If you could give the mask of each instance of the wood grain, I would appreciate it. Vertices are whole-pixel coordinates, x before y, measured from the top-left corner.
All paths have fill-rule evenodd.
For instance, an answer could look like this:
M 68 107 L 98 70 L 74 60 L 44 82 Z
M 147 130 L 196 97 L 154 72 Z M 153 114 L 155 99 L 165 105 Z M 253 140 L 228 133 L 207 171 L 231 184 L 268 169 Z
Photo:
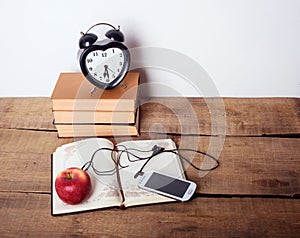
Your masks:
M 17 128 L 22 129 L 45 130 L 55 130 L 53 123 L 52 125 L 53 120 L 52 111 L 52 106 L 50 98 L 35 97 L 33 98 L 0 98 L 0 128 Z
M 261 195 L 272 195 L 289 196 L 300 194 L 300 155 L 299 139 L 295 138 L 279 138 L 227 137 L 224 144 L 221 149 L 222 151 L 219 158 L 220 163 L 220 167 L 216 170 L 209 173 L 200 173 L 193 168 L 185 164 L 187 171 L 187 177 L 198 184 L 197 193 L 207 194 L 244 195 L 246 194 Z M 5 171 L 2 175 L 2 181 L 0 184 L 0 191 L 24 191 L 45 192 L 50 193 L 50 173 L 51 165 L 50 157 L 57 147 L 63 144 L 73 142 L 75 139 L 58 139 L 55 132 L 16 130 L 10 130 L 0 129 L 0 153 L 1 171 Z M 180 148 L 186 148 L 198 149 L 202 151 L 208 151 L 209 148 L 211 155 L 218 156 L 219 149 L 210 145 L 212 137 L 170 136 Z M 188 158 L 197 166 L 213 166 L 210 160 L 202 156 L 200 157 L 192 153 L 182 153 Z M 135 139 L 159 139 L 164 138 L 164 135 L 153 135 L 144 133 L 140 137 L 124 138 L 110 138 L 115 143 Z
M 217 194 L 248 195 L 277 195 L 292 196 L 300 194 L 300 155 L 299 139 L 279 138 L 228 137 L 225 141 L 221 154 L 219 158 L 220 164 L 219 168 L 207 174 L 204 172 L 199 172 L 189 166 L 187 170 L 188 178 L 194 181 L 198 181 L 199 186 L 198 193 Z M 201 160 L 196 158 L 192 161 L 201 166 L 200 160 L 203 166 L 210 161 L 206 158 Z M 203 144 L 202 148 L 205 148 L 205 139 L 203 138 L 200 144 Z M 214 147 L 211 152 L 214 154 Z
M 141 119 L 140 132 L 146 132 L 206 135 L 248 136 L 275 135 L 300 135 L 300 98 L 227 98 L 218 99 L 210 98 L 206 99 L 202 98 L 145 98 L 141 100 Z M 0 128 L 12 128 L 42 130 L 56 130 L 52 124 L 53 118 L 50 98 L 0 98 Z
M 73 236 L 116 237 L 280 237 L 298 237 L 300 232 L 300 148 L 299 144 L 300 130 L 300 99 L 292 98 L 224 98 L 221 103 L 219 99 L 188 98 L 151 98 L 141 100 L 141 135 L 137 137 L 120 137 L 108 138 L 115 143 L 127 140 L 172 138 L 180 148 L 192 148 L 208 152 L 219 159 L 221 167 L 209 173 L 199 172 L 186 164 L 187 177 L 198 184 L 197 193 L 193 200 L 185 203 L 161 204 L 130 208 L 124 211 L 114 208 L 78 214 L 56 217 L 50 216 L 51 196 L 50 182 L 51 170 L 50 156 L 58 146 L 78 139 L 58 139 L 56 130 L 52 123 L 51 102 L 49 98 L 0 98 L 0 218 L 0 237 L 60 237 Z M 214 165 L 206 158 L 190 154 L 184 154 L 196 165 L 204 168 Z
M 189 134 L 216 135 L 239 136 L 252 136 L 290 134 L 300 134 L 300 99 L 290 98 L 257 98 L 253 99 L 241 98 L 226 98 L 222 99 L 214 98 L 191 98 L 187 99 L 169 98 L 152 98 L 146 99 L 142 102 L 141 125 L 141 131 L 161 132 L 162 126 L 168 133 Z M 163 125 L 158 128 L 152 125 Z M 195 114 L 198 118 L 193 118 Z
M 85 213 L 54 217 L 50 215 L 51 200 L 49 194 L 13 193 L 0 192 L 0 216 L 6 219 L 1 219 L 0 228 L 1 237 L 14 237 L 17 233 L 18 237 L 58 237 L 85 236 L 108 237 L 275 237 L 297 237 L 300 231 L 300 200 L 294 199 L 290 200 L 274 199 L 232 198 L 197 198 L 187 203 L 175 203 L 129 208 L 124 211 L 114 208 Z

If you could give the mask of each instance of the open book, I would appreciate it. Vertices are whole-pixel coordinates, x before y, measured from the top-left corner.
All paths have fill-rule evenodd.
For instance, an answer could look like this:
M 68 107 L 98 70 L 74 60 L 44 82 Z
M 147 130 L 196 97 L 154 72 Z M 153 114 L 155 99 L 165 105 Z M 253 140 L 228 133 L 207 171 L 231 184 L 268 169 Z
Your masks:
M 70 205 L 66 204 L 60 200 L 55 190 L 55 179 L 58 173 L 63 170 L 70 167 L 76 167 L 80 168 L 89 161 L 90 161 L 94 152 L 100 148 L 106 148 L 113 149 L 115 146 L 109 140 L 101 138 L 90 138 L 63 145 L 57 148 L 52 155 L 52 215 L 71 213 L 110 207 L 116 207 L 122 205 L 126 207 L 155 203 L 170 202 L 175 200 L 150 192 L 140 189 L 137 184 L 141 176 L 134 177 L 144 164 L 145 160 L 139 160 L 135 157 L 122 152 L 118 155 L 116 151 L 112 152 L 108 150 L 100 150 L 94 156 L 93 163 L 93 167 L 100 171 L 113 171 L 116 165 L 112 158 L 112 155 L 118 157 L 121 165 L 118 170 L 119 178 L 116 173 L 104 173 L 100 175 L 90 168 L 87 171 L 90 176 L 92 184 L 92 190 L 88 198 L 81 203 L 76 205 Z M 143 172 L 150 170 L 154 170 L 180 178 L 185 179 L 184 171 L 180 160 L 176 154 L 172 153 L 161 153 L 151 159 L 144 168 Z M 154 145 L 161 146 L 168 150 L 176 149 L 175 143 L 170 139 L 165 139 L 161 140 L 146 140 L 128 141 L 117 144 L 116 148 L 122 149 L 126 148 L 135 155 L 141 157 L 151 156 L 153 152 L 152 149 Z M 126 201 L 122 202 L 121 191 L 122 189 L 125 200 Z

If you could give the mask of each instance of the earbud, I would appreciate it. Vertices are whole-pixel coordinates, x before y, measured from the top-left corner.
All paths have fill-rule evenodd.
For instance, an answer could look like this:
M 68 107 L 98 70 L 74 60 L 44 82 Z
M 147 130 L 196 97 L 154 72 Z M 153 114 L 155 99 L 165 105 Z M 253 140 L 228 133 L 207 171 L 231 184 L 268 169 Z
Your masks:
M 80 49 L 88 48 L 89 47 L 94 44 L 97 40 L 98 39 L 97 35 L 96 35 L 92 33 L 87 33 L 85 34 L 81 37 L 79 41 L 79 45 Z
M 120 30 L 113 29 L 109 30 L 108 32 L 106 32 L 105 36 L 112 40 L 120 42 L 124 42 L 124 37 L 123 33 Z
M 163 147 L 157 146 L 159 145 L 154 145 L 152 149 L 153 153 L 152 152 L 152 156 L 154 156 L 158 154 L 159 154 L 165 150 L 165 148 Z

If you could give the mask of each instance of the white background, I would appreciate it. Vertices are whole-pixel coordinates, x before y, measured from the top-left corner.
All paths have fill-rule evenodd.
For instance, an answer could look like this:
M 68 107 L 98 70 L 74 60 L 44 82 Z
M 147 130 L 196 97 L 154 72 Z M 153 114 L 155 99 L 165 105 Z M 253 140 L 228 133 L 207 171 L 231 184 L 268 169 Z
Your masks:
M 196 0 L 192 1 L 172 0 L 153 0 L 149 1 L 133 0 L 129 1 L 113 0 L 44 0 L 12 0 L 6 1 L 0 0 L 0 22 L 1 36 L 0 40 L 1 52 L 0 58 L 1 78 L 0 97 L 21 96 L 50 96 L 60 72 L 73 71 L 80 71 L 76 57 L 78 47 L 79 31 L 85 31 L 93 24 L 99 22 L 108 22 L 114 25 L 120 25 L 126 39 L 125 43 L 129 48 L 149 46 L 166 48 L 177 51 L 196 61 L 209 74 L 221 96 L 244 97 L 264 97 L 277 96 L 300 97 L 300 0 Z M 187 96 L 201 96 L 200 92 L 194 91 L 187 82 L 178 76 L 160 69 L 148 69 L 143 72 L 143 82 L 162 82 L 170 85 L 181 94 Z M 148 90 L 147 94 L 152 95 L 168 96 L 170 92 L 165 92 L 158 87 L 154 87 Z

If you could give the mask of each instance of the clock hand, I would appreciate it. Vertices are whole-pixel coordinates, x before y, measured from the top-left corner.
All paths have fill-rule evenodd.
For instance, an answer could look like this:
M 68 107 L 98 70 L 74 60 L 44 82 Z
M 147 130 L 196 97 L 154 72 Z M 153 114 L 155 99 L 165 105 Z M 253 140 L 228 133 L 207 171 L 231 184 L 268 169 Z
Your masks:
M 109 65 L 104 65 L 104 74 L 103 72 L 104 79 L 106 76 L 109 80 L 108 66 Z
M 109 70 L 114 74 L 116 73 L 108 67 L 106 68 Z

